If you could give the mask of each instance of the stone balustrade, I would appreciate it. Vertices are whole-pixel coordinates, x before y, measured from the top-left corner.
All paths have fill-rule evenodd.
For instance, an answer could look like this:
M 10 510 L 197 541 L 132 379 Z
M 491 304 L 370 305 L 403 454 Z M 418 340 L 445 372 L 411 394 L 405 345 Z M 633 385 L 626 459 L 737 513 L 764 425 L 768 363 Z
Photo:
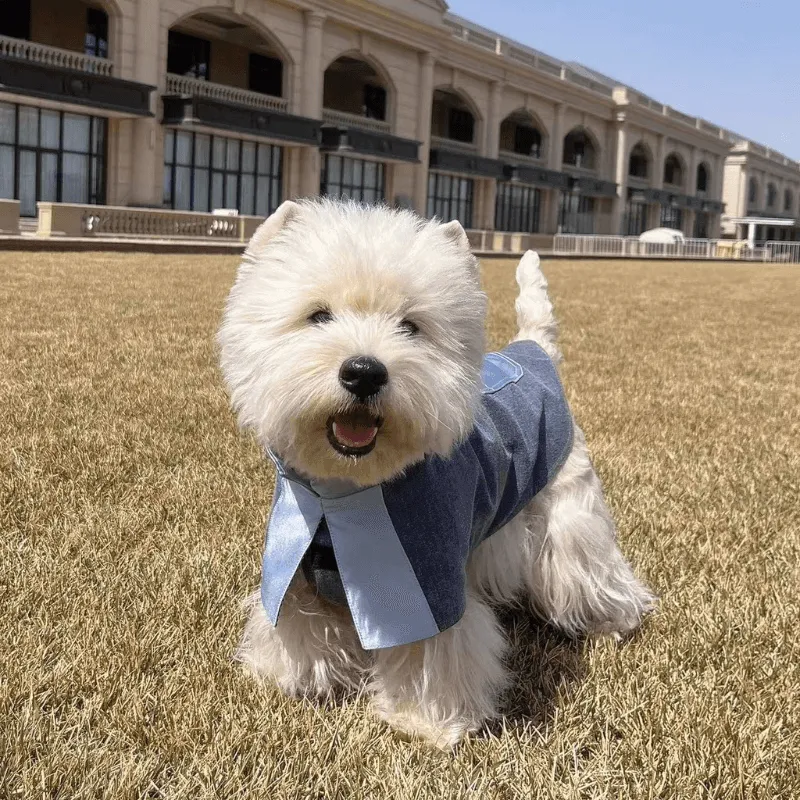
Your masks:
M 20 201 L 14 200 L 0 199 L 0 235 L 17 235 L 21 232 L 19 224 L 20 220 Z
M 387 121 L 374 119 L 364 116 L 331 109 L 323 109 L 322 118 L 325 123 L 347 127 L 353 127 L 385 133 L 390 133 L 391 129 L 391 124 Z
M 88 237 L 217 240 L 243 243 L 248 241 L 262 221 L 262 217 L 215 214 L 153 209 L 38 202 L 38 237 L 60 236 L 78 238 Z
M 529 250 L 534 250 L 543 252 L 552 250 L 554 239 L 553 235 L 531 233 L 512 233 L 489 230 L 467 230 L 467 236 L 473 251 L 481 254 L 492 253 L 512 255 L 520 255 Z
M 257 92 L 173 74 L 167 74 L 166 94 L 173 94 L 207 98 L 247 107 L 286 112 L 288 108 L 288 99 L 268 95 Z
M 477 154 L 479 150 L 478 146 L 473 143 L 464 142 L 444 137 L 435 136 L 431 136 L 431 148 L 442 148 L 442 149 L 459 151 L 472 154 Z
M 82 53 L 49 46 L 36 42 L 4 36 L 0 36 L 0 56 L 18 59 L 49 66 L 68 69 L 100 76 L 112 76 L 114 68 L 113 61 L 106 59 L 88 55 Z

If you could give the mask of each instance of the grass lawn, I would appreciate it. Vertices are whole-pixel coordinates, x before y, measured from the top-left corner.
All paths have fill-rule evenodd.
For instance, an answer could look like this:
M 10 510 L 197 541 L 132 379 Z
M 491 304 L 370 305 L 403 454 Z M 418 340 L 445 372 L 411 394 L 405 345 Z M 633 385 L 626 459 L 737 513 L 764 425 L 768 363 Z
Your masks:
M 401 741 L 371 717 L 363 700 L 325 705 L 284 700 L 272 688 L 256 686 L 230 659 L 243 623 L 238 602 L 255 587 L 273 477 L 254 443 L 237 432 L 215 365 L 213 337 L 237 261 L 226 257 L 0 253 L 0 798 L 11 798 L 383 798 L 781 798 L 800 798 L 800 270 L 788 267 L 639 262 L 544 262 L 562 327 L 565 383 L 619 523 L 622 548 L 662 598 L 660 609 L 629 644 L 567 642 L 522 614 L 507 617 L 517 678 L 502 721 L 449 756 Z M 500 347 L 513 334 L 513 264 L 494 260 L 484 265 L 492 346 Z

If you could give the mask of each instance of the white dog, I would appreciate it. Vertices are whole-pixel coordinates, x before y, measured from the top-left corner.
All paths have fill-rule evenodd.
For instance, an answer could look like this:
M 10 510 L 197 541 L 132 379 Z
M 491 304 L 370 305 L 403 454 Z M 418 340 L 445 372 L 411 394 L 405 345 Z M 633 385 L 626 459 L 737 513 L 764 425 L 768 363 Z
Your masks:
M 484 362 L 485 296 L 480 288 L 478 263 L 458 222 L 425 221 L 409 212 L 322 201 L 283 204 L 257 231 L 247 250 L 229 298 L 219 336 L 222 369 L 241 425 L 253 430 L 280 469 L 273 515 L 268 531 L 261 591 L 248 600 L 249 618 L 237 656 L 259 677 L 274 680 L 285 693 L 323 695 L 339 687 L 367 687 L 378 713 L 397 729 L 449 747 L 497 713 L 507 674 L 503 661 L 508 644 L 492 608 L 527 598 L 536 614 L 571 635 L 598 633 L 620 636 L 633 630 L 655 601 L 650 591 L 636 579 L 617 546 L 615 529 L 581 431 L 571 422 L 557 444 L 560 389 L 545 389 L 537 419 L 523 419 L 518 429 L 553 456 L 540 473 L 537 493 L 504 518 L 496 510 L 503 490 L 532 483 L 517 463 L 473 471 L 483 489 L 475 489 L 472 477 L 452 471 L 485 416 L 484 405 L 515 392 L 522 399 L 529 373 L 519 365 L 530 355 L 553 378 L 560 355 L 556 341 L 557 327 L 537 255 L 527 252 L 517 269 L 519 333 L 509 350 Z M 470 500 L 485 489 L 496 494 L 493 522 L 475 522 Z M 468 549 L 448 538 L 462 517 L 470 521 Z M 419 479 L 433 469 L 447 484 L 420 490 Z M 409 480 L 414 493 L 396 500 L 396 488 Z M 454 508 L 464 495 L 470 508 Z

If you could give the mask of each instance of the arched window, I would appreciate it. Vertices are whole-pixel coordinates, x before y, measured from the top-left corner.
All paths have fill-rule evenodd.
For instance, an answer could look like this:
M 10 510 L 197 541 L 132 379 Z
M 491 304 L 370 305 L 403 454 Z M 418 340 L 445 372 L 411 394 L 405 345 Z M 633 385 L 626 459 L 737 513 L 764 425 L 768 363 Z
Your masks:
M 167 73 L 172 76 L 217 83 L 282 98 L 284 91 L 284 64 L 277 45 L 233 13 L 220 10 L 197 13 L 183 19 L 168 31 Z M 187 91 L 184 81 L 176 91 Z M 235 40 L 231 31 L 235 31 Z
M 776 207 L 778 194 L 775 184 L 770 182 L 767 187 L 767 207 L 771 209 Z
M 684 182 L 683 173 L 683 166 L 680 158 L 677 154 L 673 153 L 668 155 L 665 161 L 663 179 L 665 184 L 682 187 Z
M 576 128 L 568 133 L 564 140 L 563 164 L 569 166 L 590 170 L 596 170 L 598 162 L 598 154 L 597 149 L 590 135 L 582 128 Z
M 793 195 L 791 190 L 787 188 L 784 194 L 784 211 L 791 211 L 793 207 Z
M 455 92 L 444 89 L 435 90 L 433 97 L 431 135 L 465 143 L 474 143 L 476 134 L 476 119 L 466 102 L 460 95 Z
M 543 156 L 543 136 L 533 118 L 527 113 L 523 111 L 515 111 L 502 121 L 500 129 L 500 150 L 533 158 L 539 158 Z
M 388 112 L 388 93 L 386 83 L 369 62 L 350 56 L 343 56 L 333 61 L 324 73 L 323 104 L 325 109 L 344 112 L 372 119 L 386 121 Z
M 749 182 L 748 195 L 748 202 L 751 204 L 756 204 L 758 196 L 758 183 L 755 178 L 751 178 Z
M 650 172 L 650 157 L 647 149 L 641 141 L 635 145 L 630 154 L 629 163 L 628 176 L 643 179 L 648 179 Z
M 696 193 L 705 193 L 708 191 L 709 177 L 708 167 L 702 163 L 697 167 L 696 184 Z

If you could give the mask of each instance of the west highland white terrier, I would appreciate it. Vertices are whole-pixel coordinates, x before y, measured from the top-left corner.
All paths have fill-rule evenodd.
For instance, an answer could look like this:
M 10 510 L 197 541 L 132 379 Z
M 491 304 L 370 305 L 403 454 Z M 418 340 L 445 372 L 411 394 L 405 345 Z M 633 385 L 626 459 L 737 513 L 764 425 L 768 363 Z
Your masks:
M 242 427 L 252 429 L 277 468 L 275 497 L 266 536 L 261 588 L 247 601 L 249 617 L 237 655 L 258 677 L 272 680 L 288 695 L 324 695 L 339 687 L 366 689 L 381 717 L 398 730 L 447 748 L 497 714 L 508 676 L 504 661 L 508 643 L 494 610 L 526 598 L 534 612 L 569 635 L 598 633 L 619 636 L 634 630 L 655 600 L 636 578 L 617 545 L 615 527 L 580 429 L 572 421 L 554 365 L 560 361 L 556 322 L 537 254 L 528 251 L 517 268 L 519 333 L 503 352 L 485 355 L 486 298 L 480 287 L 479 266 L 461 224 L 424 220 L 409 212 L 328 201 L 285 202 L 259 229 L 249 244 L 228 301 L 218 337 L 223 374 Z

